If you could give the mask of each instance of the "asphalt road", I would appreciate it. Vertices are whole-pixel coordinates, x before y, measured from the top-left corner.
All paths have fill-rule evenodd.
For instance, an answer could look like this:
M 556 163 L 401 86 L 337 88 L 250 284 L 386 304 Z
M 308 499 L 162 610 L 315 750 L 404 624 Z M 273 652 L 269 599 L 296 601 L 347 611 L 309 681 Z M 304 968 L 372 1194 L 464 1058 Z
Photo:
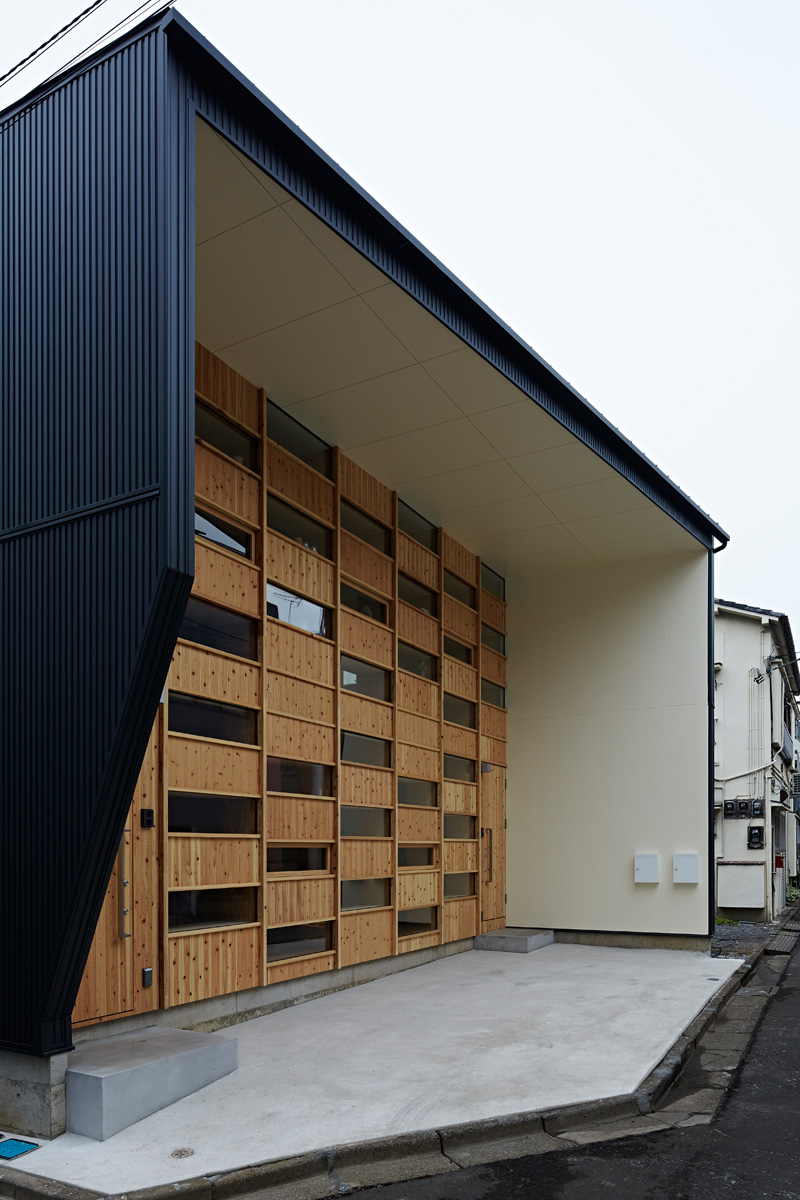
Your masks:
M 771 997 L 738 1076 L 711 1125 L 672 1130 L 472 1168 L 422 1180 L 367 1189 L 362 1194 L 376 1200 L 548 1200 L 652 1200 L 800 1200 L 800 954 L 794 953 L 776 995 Z

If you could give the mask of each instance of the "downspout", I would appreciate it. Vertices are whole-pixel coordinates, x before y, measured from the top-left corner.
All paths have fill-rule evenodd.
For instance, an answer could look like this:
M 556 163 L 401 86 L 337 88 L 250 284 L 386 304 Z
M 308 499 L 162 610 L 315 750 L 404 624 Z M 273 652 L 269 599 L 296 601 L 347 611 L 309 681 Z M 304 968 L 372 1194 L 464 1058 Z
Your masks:
M 708 584 L 709 588 L 708 609 L 708 803 L 708 843 L 707 860 L 708 882 L 708 937 L 712 937 L 715 930 L 716 908 L 715 810 L 714 803 L 715 786 L 714 761 L 715 710 L 714 669 L 714 555 L 726 548 L 728 541 L 716 547 L 711 547 L 708 557 Z

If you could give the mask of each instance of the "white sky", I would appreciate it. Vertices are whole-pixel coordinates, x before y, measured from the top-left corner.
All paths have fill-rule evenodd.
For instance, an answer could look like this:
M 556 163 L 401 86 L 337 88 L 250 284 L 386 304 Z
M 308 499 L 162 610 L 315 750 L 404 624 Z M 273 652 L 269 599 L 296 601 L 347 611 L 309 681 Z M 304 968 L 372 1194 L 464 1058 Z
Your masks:
M 797 0 L 433 0 L 256 3 L 251 0 L 179 0 L 178 9 L 309 135 L 731 534 L 731 546 L 716 557 L 718 596 L 787 611 L 800 635 L 800 504 L 796 500 L 800 390 L 798 386 L 800 127 L 800 5 Z M 83 0 L 39 0 L 4 11 L 0 74 L 79 11 Z M 19 97 L 129 10 L 135 0 L 108 0 L 98 14 L 0 93 L 0 108 Z

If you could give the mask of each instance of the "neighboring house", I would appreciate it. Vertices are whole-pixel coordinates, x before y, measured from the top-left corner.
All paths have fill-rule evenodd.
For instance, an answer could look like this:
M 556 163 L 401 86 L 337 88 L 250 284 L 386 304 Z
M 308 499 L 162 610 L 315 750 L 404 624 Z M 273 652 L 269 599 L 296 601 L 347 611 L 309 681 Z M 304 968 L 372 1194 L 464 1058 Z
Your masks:
M 0 117 L 0 192 L 4 263 L 0 284 L 0 489 L 0 671 L 4 792 L 0 846 L 0 950 L 8 974 L 0 998 L 1 1125 L 36 1091 L 39 1119 L 57 1133 L 59 1073 L 76 1023 L 226 1022 L 269 1005 L 470 947 L 475 933 L 508 925 L 554 928 L 563 939 L 704 948 L 714 918 L 711 769 L 713 557 L 728 535 L 281 114 L 176 12 L 158 15 L 40 89 Z
M 718 911 L 720 916 L 755 920 L 776 918 L 785 907 L 787 880 L 797 877 L 798 737 L 800 733 L 800 677 L 795 646 L 788 617 L 783 613 L 717 599 L 714 612 L 715 664 L 715 831 Z

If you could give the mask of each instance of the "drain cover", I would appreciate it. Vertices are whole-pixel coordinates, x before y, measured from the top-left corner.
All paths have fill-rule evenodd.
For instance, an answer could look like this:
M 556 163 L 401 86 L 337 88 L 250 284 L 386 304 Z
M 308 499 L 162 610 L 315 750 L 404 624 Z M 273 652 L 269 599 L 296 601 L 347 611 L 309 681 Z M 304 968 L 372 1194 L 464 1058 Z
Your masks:
M 38 1144 L 13 1138 L 10 1138 L 0 1141 L 0 1159 L 13 1159 L 39 1147 Z

